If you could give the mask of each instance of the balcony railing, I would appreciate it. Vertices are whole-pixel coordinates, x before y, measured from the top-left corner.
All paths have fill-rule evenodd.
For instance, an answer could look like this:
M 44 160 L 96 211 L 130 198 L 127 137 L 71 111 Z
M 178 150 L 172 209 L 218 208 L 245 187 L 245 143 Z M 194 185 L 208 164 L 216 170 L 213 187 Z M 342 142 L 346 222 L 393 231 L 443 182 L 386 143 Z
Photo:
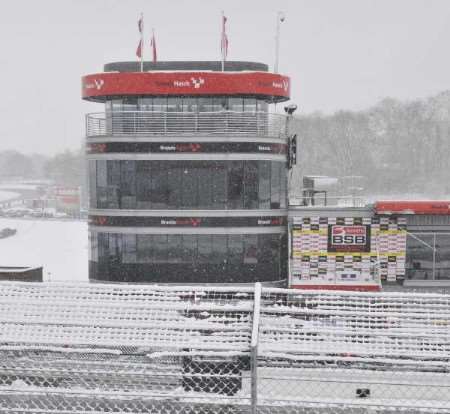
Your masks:
M 159 135 L 227 135 L 236 136 L 255 135 L 274 138 L 286 137 L 286 115 L 263 112 L 250 113 L 229 111 L 213 112 L 162 112 L 130 111 L 128 112 L 93 113 L 86 115 L 86 133 L 88 137 L 109 136 L 126 136 L 131 135 L 136 136 Z

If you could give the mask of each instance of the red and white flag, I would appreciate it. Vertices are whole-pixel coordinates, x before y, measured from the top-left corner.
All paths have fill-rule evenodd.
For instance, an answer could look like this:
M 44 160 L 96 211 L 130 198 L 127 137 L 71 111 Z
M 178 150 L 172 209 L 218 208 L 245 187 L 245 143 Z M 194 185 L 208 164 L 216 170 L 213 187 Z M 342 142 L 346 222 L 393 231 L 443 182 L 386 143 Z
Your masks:
M 221 41 L 221 45 L 222 63 L 226 60 L 228 52 L 228 38 L 226 32 L 226 25 L 227 19 L 223 13 L 222 14 L 222 28 Z
M 156 42 L 155 37 L 154 30 L 152 30 L 152 37 L 150 43 L 151 48 L 152 46 L 152 56 L 154 64 L 156 61 L 157 63 L 157 55 Z
M 138 29 L 140 34 L 140 38 L 138 46 L 136 50 L 136 56 L 140 58 L 142 58 L 143 49 L 142 51 L 143 45 L 143 27 L 144 23 L 143 20 L 143 16 L 142 14 L 138 22 Z

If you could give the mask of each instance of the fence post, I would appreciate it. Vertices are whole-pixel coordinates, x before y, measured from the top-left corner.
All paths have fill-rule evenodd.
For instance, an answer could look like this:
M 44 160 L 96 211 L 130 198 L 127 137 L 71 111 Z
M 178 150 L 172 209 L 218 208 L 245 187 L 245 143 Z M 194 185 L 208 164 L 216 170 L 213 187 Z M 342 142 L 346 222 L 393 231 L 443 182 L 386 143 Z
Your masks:
M 252 327 L 251 348 L 250 346 L 251 356 L 251 414 L 257 414 L 258 398 L 258 380 L 257 376 L 258 352 L 259 327 L 260 323 L 260 314 L 261 290 L 261 283 L 257 282 L 255 283 L 254 298 L 253 321 Z

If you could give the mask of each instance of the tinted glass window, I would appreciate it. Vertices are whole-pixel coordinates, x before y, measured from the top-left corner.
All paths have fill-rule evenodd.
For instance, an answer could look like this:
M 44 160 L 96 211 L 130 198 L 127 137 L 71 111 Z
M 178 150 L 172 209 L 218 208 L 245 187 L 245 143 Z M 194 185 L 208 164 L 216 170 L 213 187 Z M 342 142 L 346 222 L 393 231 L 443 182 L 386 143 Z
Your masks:
M 280 164 L 278 163 L 271 163 L 271 208 L 276 209 L 280 208 Z
M 156 235 L 98 234 L 92 231 L 90 248 L 95 249 L 95 239 L 98 240 L 99 265 L 103 267 L 96 269 L 104 274 L 100 277 L 104 280 L 126 281 L 191 282 L 196 283 L 219 282 L 249 282 L 269 280 L 278 280 L 285 276 L 286 258 L 282 254 L 284 250 L 284 235 L 278 234 L 195 235 Z M 90 261 L 95 263 L 94 256 L 92 252 Z
M 258 161 L 253 161 L 249 160 L 244 162 L 244 184 L 245 188 L 244 195 L 244 209 L 257 209 L 259 201 L 258 198 Z
M 244 111 L 243 110 L 243 98 L 229 98 L 229 107 L 231 111 L 240 112 Z
M 280 208 L 285 209 L 283 208 L 287 208 L 287 177 L 286 170 L 283 164 L 279 164 L 280 173 L 279 171 L 280 177 Z
M 163 209 L 167 208 L 168 202 L 168 195 L 169 195 L 167 179 L 168 179 L 168 167 L 166 162 L 162 161 L 153 161 L 152 164 L 151 191 L 150 197 L 152 202 L 151 208 L 156 209 Z
M 243 191 L 244 189 L 243 162 L 239 161 L 232 161 L 228 163 L 228 196 L 227 200 L 231 209 L 239 209 L 243 208 Z
M 227 259 L 227 235 L 212 235 L 212 254 L 210 262 L 215 263 L 222 265 L 226 265 Z
M 266 209 L 270 209 L 271 197 L 271 161 L 260 161 L 259 164 L 259 208 Z
M 123 263 L 136 263 L 137 261 L 137 248 L 136 235 L 131 235 L 123 234 L 122 237 L 122 247 L 123 255 L 122 259 Z
M 217 96 L 213 97 L 204 97 L 200 98 L 194 97 L 142 97 L 138 98 L 134 97 L 125 97 L 121 99 L 109 100 L 105 101 L 105 111 L 110 112 L 135 111 L 174 112 L 209 112 L 227 110 L 238 112 L 245 112 L 263 111 L 267 112 L 268 108 L 268 103 L 262 100 L 257 100 L 254 98 L 230 98 L 227 96 Z
M 153 98 L 153 111 L 156 112 L 166 112 L 167 106 L 167 98 Z
M 181 263 L 182 261 L 182 236 L 180 235 L 168 235 L 167 238 L 167 259 L 168 263 Z
M 212 186 L 211 190 L 212 204 L 212 209 L 225 209 L 227 204 L 227 172 L 226 163 L 217 161 L 213 162 L 213 166 L 211 170 L 211 180 Z
M 97 208 L 114 209 L 275 209 L 286 207 L 287 180 L 284 162 L 247 160 L 245 161 L 90 161 L 89 166 L 90 183 L 90 205 Z
M 199 236 L 193 235 L 183 235 L 182 238 L 182 252 L 181 256 L 184 263 L 195 263 L 197 260 L 198 255 L 197 252 L 197 237 Z
M 137 235 L 137 245 L 136 249 L 137 253 L 137 263 L 152 263 L 153 235 Z
M 208 209 L 212 208 L 213 204 L 213 183 L 214 177 L 212 174 L 215 168 L 213 162 L 201 162 L 198 171 L 198 207 L 201 209 Z
M 182 184 L 179 190 L 182 195 L 181 206 L 186 209 L 193 208 L 198 206 L 198 189 L 197 185 L 198 181 L 198 168 L 196 168 L 194 163 L 190 162 L 184 162 L 182 169 Z
M 143 161 L 136 161 L 136 178 L 137 200 L 136 208 L 141 209 L 152 209 L 151 200 L 152 195 L 151 178 L 151 163 Z
M 93 208 L 97 207 L 96 203 L 97 197 L 96 191 L 97 187 L 97 174 L 96 170 L 97 166 L 96 161 L 92 160 L 88 160 L 88 169 L 89 169 L 88 173 L 89 181 L 88 180 L 89 186 L 89 195 L 90 207 Z
M 120 187 L 120 208 L 125 209 L 132 209 L 136 208 L 136 172 L 135 167 L 136 163 L 133 161 L 121 161 L 120 164 L 121 181 L 119 185 Z
M 213 249 L 212 242 L 212 236 L 210 235 L 199 235 L 198 238 L 198 261 L 201 263 L 207 263 L 211 262 L 212 258 Z
M 258 262 L 258 236 L 256 235 L 245 235 L 244 238 L 244 263 L 247 264 L 257 264 Z
M 153 263 L 166 263 L 168 259 L 167 235 L 153 235 Z

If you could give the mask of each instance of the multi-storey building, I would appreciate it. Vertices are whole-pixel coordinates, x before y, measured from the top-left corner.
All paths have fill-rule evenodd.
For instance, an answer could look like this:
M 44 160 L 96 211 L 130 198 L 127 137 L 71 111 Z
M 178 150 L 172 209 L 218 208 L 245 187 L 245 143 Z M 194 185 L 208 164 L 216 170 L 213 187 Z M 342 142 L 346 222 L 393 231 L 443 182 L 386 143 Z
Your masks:
M 268 72 L 267 65 L 250 62 L 226 62 L 226 72 L 220 71 L 220 62 L 168 62 L 146 63 L 141 73 L 137 61 L 105 64 L 104 72 L 85 76 L 82 80 L 83 99 L 105 104 L 105 112 L 88 114 L 86 118 L 87 151 L 90 195 L 89 221 L 90 243 L 90 280 L 150 283 L 246 283 L 258 281 L 278 284 L 287 278 L 287 135 L 286 116 L 269 112 L 269 106 L 289 99 L 290 83 L 288 77 Z

